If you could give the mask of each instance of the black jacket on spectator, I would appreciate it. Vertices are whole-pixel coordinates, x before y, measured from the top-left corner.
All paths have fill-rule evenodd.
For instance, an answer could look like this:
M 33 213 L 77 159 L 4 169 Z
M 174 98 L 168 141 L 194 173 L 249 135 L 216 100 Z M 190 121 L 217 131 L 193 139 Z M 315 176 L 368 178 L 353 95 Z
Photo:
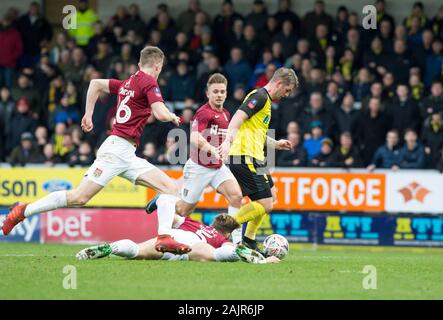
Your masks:
M 307 100 L 305 94 L 298 90 L 295 96 L 291 96 L 287 98 L 280 101 L 278 109 L 278 130 L 277 135 L 286 135 L 286 130 L 287 124 L 292 121 L 298 121 L 300 126 L 302 124 L 299 121 L 302 116 L 304 112 L 303 108 L 306 106 Z
M 330 165 L 331 159 L 333 154 L 333 150 L 331 153 L 327 154 L 325 154 L 321 152 L 310 161 L 309 166 L 312 167 L 326 167 Z
M 17 145 L 12 151 L 8 159 L 8 161 L 11 165 L 12 166 L 16 165 L 23 166 L 29 163 L 43 163 L 44 161 L 44 157 L 37 146 L 31 146 L 33 147 L 29 150 L 24 150 L 21 145 Z
M 409 99 L 404 102 L 400 102 L 399 99 L 395 98 L 393 103 L 387 109 L 393 119 L 392 128 L 398 130 L 400 137 L 403 137 L 404 131 L 409 128 L 415 129 L 413 130 L 419 133 L 420 125 L 420 112 L 418 107 L 416 103 Z
M 396 83 L 407 83 L 409 78 L 409 70 L 412 66 L 412 60 L 407 53 L 400 55 L 394 53 L 386 57 L 386 67 L 389 71 L 393 73 Z
M 328 161 L 327 165 L 331 167 L 350 168 L 358 168 L 363 166 L 363 162 L 359 152 L 357 148 L 355 147 L 351 147 L 351 148 L 348 152 L 344 152 L 340 146 L 337 146 L 335 150 L 332 153 Z M 350 158 L 353 158 L 353 163 L 349 166 L 345 164 L 345 161 Z
M 400 152 L 398 147 L 394 147 L 392 150 L 387 147 L 387 145 L 382 145 L 384 146 L 379 147 L 374 155 L 373 159 L 371 164 L 375 165 L 378 168 L 390 169 L 395 165 L 399 165 L 400 161 Z
M 425 147 L 429 147 L 431 150 L 428 161 L 427 166 L 429 168 L 435 168 L 440 158 L 441 152 L 443 145 L 443 127 L 433 129 L 429 123 L 423 128 L 422 137 L 422 141 Z
M 331 113 L 327 111 L 324 107 L 314 114 L 310 107 L 304 110 L 303 114 L 301 114 L 301 121 L 296 121 L 301 125 L 303 129 L 303 133 L 310 132 L 311 130 L 311 123 L 314 121 L 320 121 L 323 129 L 323 134 L 326 136 L 332 136 L 334 125 L 335 127 L 334 119 Z
M 423 121 L 424 120 L 425 121 L 428 117 L 434 113 L 439 112 L 443 112 L 443 95 L 436 97 L 435 97 L 431 95 L 430 96 L 424 99 L 420 107 L 420 113 Z
M 307 154 L 302 145 L 300 145 L 290 150 L 281 152 L 277 160 L 277 166 L 294 167 L 300 167 L 307 166 Z M 295 165 L 293 163 L 294 160 L 299 160 L 299 164 Z
M 52 27 L 46 18 L 41 16 L 32 24 L 30 18 L 28 14 L 21 16 L 18 22 L 18 28 L 22 36 L 24 47 L 24 53 L 30 55 L 39 55 L 41 50 L 40 42 L 45 40 L 49 42 L 51 40 L 53 33 Z
M 387 133 L 391 126 L 391 119 L 386 114 L 381 112 L 374 118 L 370 116 L 369 112 L 361 114 L 360 118 L 358 122 L 357 131 L 357 139 L 360 144 L 362 150 L 362 154 L 363 160 L 365 165 L 369 164 L 375 152 L 380 145 L 384 144 L 385 138 Z
M 7 155 L 14 148 L 19 145 L 22 133 L 27 132 L 35 132 L 37 125 L 37 120 L 32 117 L 31 115 L 27 114 L 23 114 L 16 112 L 12 115 L 10 126 L 8 131 L 7 136 L 5 147 Z
M 343 108 L 337 108 L 334 113 L 336 124 L 338 130 L 335 135 L 339 135 L 342 133 L 347 131 L 354 135 L 357 131 L 358 121 L 359 123 L 360 111 L 353 108 L 350 112 L 346 112 Z
M 425 154 L 423 146 L 419 144 L 417 144 L 415 148 L 413 150 L 409 150 L 405 144 L 400 150 L 399 160 L 400 168 L 409 169 L 423 169 L 425 166 Z

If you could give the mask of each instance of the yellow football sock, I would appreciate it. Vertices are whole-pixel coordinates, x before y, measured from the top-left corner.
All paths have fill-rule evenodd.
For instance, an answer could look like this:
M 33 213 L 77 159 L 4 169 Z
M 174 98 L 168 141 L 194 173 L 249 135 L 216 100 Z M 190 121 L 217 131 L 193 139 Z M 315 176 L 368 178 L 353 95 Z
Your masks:
M 234 219 L 240 224 L 242 224 L 253 220 L 258 217 L 263 215 L 266 213 L 264 208 L 260 203 L 256 202 L 252 202 L 242 207 L 241 207 L 239 211 L 233 215 Z
M 245 237 L 246 237 L 252 240 L 255 240 L 256 236 L 256 234 L 258 230 L 262 224 L 266 216 L 266 213 L 262 215 L 257 217 L 254 219 L 248 222 L 247 227 L 245 233 Z

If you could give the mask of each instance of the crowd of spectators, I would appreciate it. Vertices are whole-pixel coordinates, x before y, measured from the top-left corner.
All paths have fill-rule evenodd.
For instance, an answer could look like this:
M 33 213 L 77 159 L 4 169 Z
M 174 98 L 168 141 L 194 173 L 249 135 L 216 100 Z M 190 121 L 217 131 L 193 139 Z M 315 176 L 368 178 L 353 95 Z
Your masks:
M 278 12 L 270 13 L 263 1 L 253 0 L 250 12 L 242 15 L 235 10 L 234 2 L 227 0 L 221 4 L 221 11 L 211 16 L 197 0 L 189 0 L 188 8 L 175 17 L 170 15 L 168 4 L 159 4 L 154 16 L 142 17 L 137 4 L 121 5 L 108 21 L 100 21 L 86 0 L 81 0 L 77 12 L 78 29 L 55 31 L 35 1 L 24 15 L 12 7 L 7 11 L 0 25 L 0 160 L 16 165 L 31 163 L 85 165 L 92 163 L 96 149 L 112 130 L 116 109 L 116 97 L 105 95 L 99 97 L 94 114 L 94 132 L 84 135 L 79 126 L 84 108 L 89 81 L 98 78 L 125 79 L 136 71 L 139 52 L 146 45 L 156 45 L 166 53 L 167 63 L 159 79 L 162 94 L 174 111 L 182 115 L 182 127 L 189 136 L 189 125 L 196 108 L 206 101 L 205 86 L 211 74 L 221 72 L 227 76 L 229 93 L 225 106 L 233 114 L 251 89 L 265 85 L 277 68 L 284 66 L 294 68 L 301 84 L 288 99 L 274 101 L 270 127 L 275 130 L 277 138 L 287 138 L 294 144 L 293 150 L 277 154 L 277 165 L 295 167 L 389 168 L 443 169 L 443 66 L 443 7 L 433 16 L 427 16 L 422 2 L 414 3 L 410 15 L 397 22 L 386 9 L 388 1 L 376 0 L 377 16 L 377 29 L 363 29 L 359 14 L 349 11 L 345 5 L 339 7 L 334 17 L 326 12 L 323 0 L 316 1 L 311 11 L 301 16 L 291 9 L 291 0 L 278 0 Z M 155 164 L 168 164 L 172 154 L 177 152 L 177 139 L 167 136 L 172 126 L 156 121 L 152 116 L 147 123 L 137 153 Z

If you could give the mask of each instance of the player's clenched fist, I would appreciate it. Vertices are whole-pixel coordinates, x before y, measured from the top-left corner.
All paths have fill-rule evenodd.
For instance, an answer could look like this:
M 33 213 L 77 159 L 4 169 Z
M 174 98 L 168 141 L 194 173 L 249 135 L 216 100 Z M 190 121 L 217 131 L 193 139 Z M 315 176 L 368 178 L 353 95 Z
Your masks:
M 83 116 L 81 123 L 81 127 L 84 132 L 90 132 L 93 128 L 93 126 L 92 117 L 85 115 Z
M 275 147 L 278 150 L 291 150 L 292 148 L 292 143 L 290 141 L 282 139 L 281 139 L 277 141 L 276 140 Z

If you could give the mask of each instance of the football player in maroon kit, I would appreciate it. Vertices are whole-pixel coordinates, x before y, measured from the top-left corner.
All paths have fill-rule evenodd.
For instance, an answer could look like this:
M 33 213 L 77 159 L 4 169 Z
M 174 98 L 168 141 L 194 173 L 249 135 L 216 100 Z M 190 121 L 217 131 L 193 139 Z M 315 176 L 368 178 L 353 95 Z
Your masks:
M 83 249 L 75 255 L 78 260 L 92 260 L 102 258 L 112 254 L 118 256 L 130 259 L 142 259 L 151 260 L 200 261 L 235 262 L 241 259 L 246 262 L 262 264 L 265 263 L 276 263 L 280 261 L 276 256 L 265 257 L 259 253 L 243 246 L 236 246 L 228 240 L 233 230 L 237 229 L 239 225 L 234 218 L 226 214 L 220 214 L 215 217 L 214 221 L 210 226 L 190 218 L 177 215 L 175 216 L 173 225 L 172 236 L 179 241 L 190 246 L 193 250 L 188 254 L 182 254 L 160 253 L 155 250 L 155 238 L 138 244 L 128 239 L 119 240 L 111 243 L 107 243 L 93 246 Z
M 164 103 L 157 81 L 164 62 L 164 54 L 158 47 L 148 46 L 140 52 L 139 70 L 127 79 L 122 81 L 113 79 L 96 79 L 91 81 L 87 93 L 85 113 L 81 123 L 82 129 L 86 132 L 90 132 L 93 128 L 92 118 L 95 104 L 100 94 L 107 93 L 118 95 L 118 106 L 116 114 L 116 122 L 111 134 L 103 143 L 98 150 L 96 160 L 88 170 L 80 184 L 75 189 L 52 192 L 45 197 L 32 203 L 15 204 L 4 221 L 1 228 L 4 235 L 8 235 L 15 226 L 29 216 L 43 212 L 65 207 L 83 206 L 107 184 L 115 176 L 123 177 L 132 183 L 152 188 L 161 193 L 157 201 L 159 217 L 158 235 L 155 247 L 160 252 L 186 253 L 191 250 L 188 245 L 180 244 L 170 236 L 175 212 L 175 203 L 179 200 L 177 196 L 179 191 L 174 181 L 167 175 L 144 159 L 137 157 L 135 153 L 141 134 L 149 116 L 153 113 L 156 119 L 160 121 L 173 123 L 179 126 L 180 119 L 168 110 Z
M 223 106 L 227 96 L 227 80 L 221 73 L 215 73 L 208 80 L 206 94 L 209 101 L 200 107 L 195 114 L 192 124 L 191 137 L 191 150 L 190 157 L 184 166 L 183 177 L 183 184 L 181 190 L 181 199 L 176 204 L 176 213 L 182 216 L 187 216 L 192 212 L 203 194 L 205 188 L 209 185 L 215 190 L 226 198 L 229 203 L 228 213 L 231 215 L 235 214 L 241 206 L 242 194 L 240 187 L 232 173 L 223 162 L 219 155 L 218 147 L 223 143 L 230 120 L 230 114 Z M 232 233 L 234 243 L 241 242 L 241 228 L 239 228 Z M 157 208 L 155 204 L 158 197 L 154 197 L 147 206 L 148 214 Z

